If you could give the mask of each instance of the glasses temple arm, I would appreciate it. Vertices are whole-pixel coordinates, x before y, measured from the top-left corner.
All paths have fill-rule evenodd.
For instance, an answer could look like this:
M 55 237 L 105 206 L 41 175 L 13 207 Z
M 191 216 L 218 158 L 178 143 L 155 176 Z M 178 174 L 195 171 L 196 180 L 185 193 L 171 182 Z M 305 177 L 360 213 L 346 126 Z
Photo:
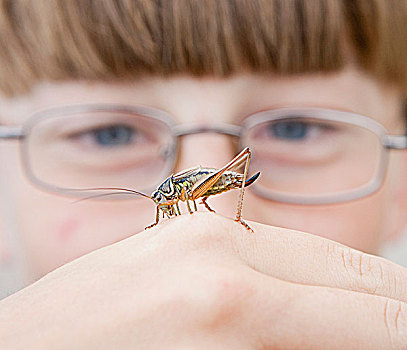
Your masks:
M 21 127 L 19 126 L 6 126 L 0 125 L 0 139 L 21 139 L 25 136 Z
M 407 135 L 386 135 L 384 141 L 383 139 L 383 144 L 386 148 L 391 149 L 407 149 Z

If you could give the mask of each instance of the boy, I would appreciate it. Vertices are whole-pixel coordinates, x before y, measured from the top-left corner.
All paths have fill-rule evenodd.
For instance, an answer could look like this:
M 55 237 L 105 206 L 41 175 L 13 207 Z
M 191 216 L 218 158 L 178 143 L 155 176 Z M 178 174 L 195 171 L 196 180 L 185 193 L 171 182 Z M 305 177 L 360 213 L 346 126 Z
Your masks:
M 0 343 L 3 348 L 160 348 L 242 348 L 383 349 L 407 347 L 406 269 L 374 256 L 383 243 L 399 234 L 406 223 L 407 206 L 405 112 L 407 72 L 406 1 L 119 1 L 75 1 L 67 2 L 2 2 L 2 45 L 1 156 L 2 161 L 1 184 L 3 250 L 11 261 L 19 259 L 6 244 L 11 234 L 20 240 L 25 285 L 32 283 L 59 266 L 63 266 L 0 303 Z M 85 193 L 72 190 L 93 187 L 123 187 L 148 192 L 172 173 L 200 164 L 220 168 L 246 145 L 252 149 L 251 172 L 261 171 L 261 177 L 245 195 L 243 214 L 255 231 L 254 235 L 232 221 L 211 213 L 184 214 L 143 232 L 153 219 L 154 204 L 146 199 L 71 202 Z M 209 200 L 220 214 L 232 218 L 237 197 L 232 192 Z

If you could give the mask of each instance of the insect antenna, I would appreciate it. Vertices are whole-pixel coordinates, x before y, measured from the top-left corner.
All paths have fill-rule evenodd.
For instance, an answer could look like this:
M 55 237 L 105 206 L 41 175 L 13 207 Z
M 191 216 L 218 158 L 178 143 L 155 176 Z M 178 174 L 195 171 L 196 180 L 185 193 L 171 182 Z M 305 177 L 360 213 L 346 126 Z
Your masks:
M 114 195 L 122 194 L 137 195 L 132 193 L 126 192 L 121 192 L 123 193 L 117 192 L 109 192 L 111 193 L 106 193 L 102 194 L 94 195 L 82 198 L 79 199 L 72 202 L 72 204 L 74 204 L 87 200 L 94 199 L 107 196 Z
M 106 196 L 120 194 L 120 192 L 122 192 L 121 194 L 140 195 L 147 198 L 152 199 L 150 196 L 134 190 L 124 188 L 106 187 L 104 188 L 93 188 L 75 189 L 71 191 L 91 191 L 110 190 L 114 190 L 117 192 L 112 192 L 99 194 L 90 196 L 76 200 L 76 201 L 72 202 L 73 204 L 76 203 L 91 199 L 98 198 Z

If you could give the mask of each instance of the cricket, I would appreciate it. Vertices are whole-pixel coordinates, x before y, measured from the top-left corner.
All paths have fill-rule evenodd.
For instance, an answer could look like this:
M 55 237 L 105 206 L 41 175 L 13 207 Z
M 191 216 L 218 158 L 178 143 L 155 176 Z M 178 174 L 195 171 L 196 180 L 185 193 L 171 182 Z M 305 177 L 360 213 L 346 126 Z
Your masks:
M 239 199 L 237 204 L 236 215 L 234 220 L 244 226 L 249 232 L 254 232 L 252 228 L 242 219 L 242 213 L 244 189 L 258 179 L 260 172 L 258 172 L 248 179 L 247 176 L 251 155 L 250 149 L 246 146 L 239 154 L 223 167 L 219 169 L 198 166 L 181 171 L 166 178 L 150 196 L 140 192 L 130 189 L 109 187 L 103 188 L 90 188 L 84 190 L 109 190 L 122 191 L 143 196 L 154 201 L 156 208 L 155 222 L 144 229 L 148 229 L 158 224 L 161 212 L 163 217 L 167 216 L 169 218 L 182 214 L 179 205 L 180 201 L 185 202 L 189 213 L 193 215 L 193 212 L 198 210 L 196 202 L 201 197 L 201 202 L 209 212 L 215 212 L 207 202 L 208 197 L 215 195 L 234 189 L 240 189 Z M 88 199 L 108 195 L 110 194 L 103 194 L 85 198 L 83 199 Z M 244 166 L 244 173 L 238 173 L 237 170 Z M 194 211 L 192 210 L 190 202 L 193 204 Z

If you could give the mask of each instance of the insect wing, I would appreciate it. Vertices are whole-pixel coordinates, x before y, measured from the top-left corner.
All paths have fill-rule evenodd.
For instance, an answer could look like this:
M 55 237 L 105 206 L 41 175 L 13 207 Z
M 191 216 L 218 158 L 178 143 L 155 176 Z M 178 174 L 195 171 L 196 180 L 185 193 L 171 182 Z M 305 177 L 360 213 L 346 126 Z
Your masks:
M 196 166 L 182 171 L 172 176 L 174 181 L 179 181 L 185 178 L 187 178 L 194 175 L 199 174 L 199 173 L 201 170 L 201 166 Z

